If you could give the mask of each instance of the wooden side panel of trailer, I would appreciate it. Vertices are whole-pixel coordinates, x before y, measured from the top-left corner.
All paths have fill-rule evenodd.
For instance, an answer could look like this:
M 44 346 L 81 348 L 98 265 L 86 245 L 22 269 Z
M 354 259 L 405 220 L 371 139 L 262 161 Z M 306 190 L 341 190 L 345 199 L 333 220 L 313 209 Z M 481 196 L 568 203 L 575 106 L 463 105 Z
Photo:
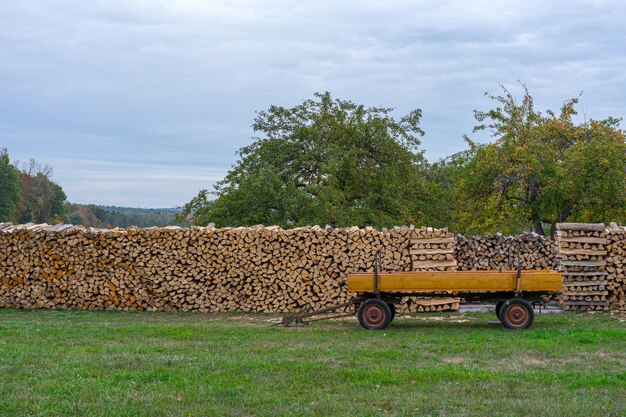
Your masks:
M 378 289 L 382 292 L 406 292 L 424 293 L 443 292 L 470 292 L 515 291 L 517 271 L 511 270 L 501 271 L 452 271 L 430 272 L 378 272 Z M 521 272 L 520 291 L 539 292 L 557 292 L 562 290 L 562 275 L 556 271 L 546 270 L 525 270 Z M 372 272 L 350 274 L 347 279 L 348 291 L 358 293 L 369 292 L 373 290 L 374 273 Z

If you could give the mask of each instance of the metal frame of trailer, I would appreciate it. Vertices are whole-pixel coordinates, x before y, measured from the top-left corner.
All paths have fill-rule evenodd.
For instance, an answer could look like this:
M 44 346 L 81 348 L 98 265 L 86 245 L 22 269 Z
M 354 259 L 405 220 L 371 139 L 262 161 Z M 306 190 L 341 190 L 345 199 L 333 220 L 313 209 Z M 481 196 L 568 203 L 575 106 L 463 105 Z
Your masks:
M 516 270 L 481 271 L 428 271 L 406 272 L 380 272 L 380 253 L 375 254 L 373 264 L 373 272 L 355 273 L 348 276 L 348 291 L 357 294 L 347 302 L 318 310 L 313 310 L 308 306 L 296 313 L 284 317 L 277 325 L 289 326 L 336 318 L 356 315 L 362 327 L 367 329 L 378 330 L 386 328 L 395 317 L 396 305 L 402 302 L 402 297 L 456 297 L 481 301 L 496 301 L 496 315 L 506 329 L 525 329 L 530 327 L 534 320 L 534 312 L 533 303 L 542 303 L 542 296 L 559 294 L 562 290 L 562 274 L 552 270 L 521 270 L 518 251 Z

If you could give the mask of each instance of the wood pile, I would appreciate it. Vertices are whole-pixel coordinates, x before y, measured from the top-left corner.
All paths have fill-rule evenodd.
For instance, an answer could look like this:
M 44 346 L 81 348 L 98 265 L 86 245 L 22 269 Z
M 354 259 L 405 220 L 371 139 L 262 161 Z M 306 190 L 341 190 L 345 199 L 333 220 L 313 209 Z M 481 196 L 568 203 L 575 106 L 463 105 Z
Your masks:
M 435 271 L 456 270 L 457 263 L 454 256 L 454 251 L 455 239 L 453 234 L 448 232 L 447 228 L 437 229 L 423 227 L 414 231 L 411 241 L 411 247 L 410 251 L 412 262 L 412 267 L 414 271 Z
M 77 226 L 19 225 L 2 224 L 0 232 L 0 306 L 32 308 L 127 309 L 147 310 L 250 311 L 277 312 L 297 310 L 304 306 L 319 308 L 346 301 L 345 278 L 350 272 L 371 271 L 375 252 L 381 251 L 383 271 L 407 271 L 411 269 L 410 238 L 413 230 L 408 227 L 377 231 L 372 228 L 322 228 L 318 226 L 284 230 L 277 227 L 225 228 L 164 228 L 99 230 Z
M 607 250 L 608 242 L 605 224 L 562 223 L 557 225 L 557 239 L 559 250 L 559 257 L 563 281 L 564 291 L 561 297 L 561 303 L 564 310 L 593 311 L 608 310 L 609 306 L 608 295 Z
M 415 229 L 410 240 L 410 252 L 413 271 L 437 271 L 456 270 L 456 261 L 454 257 L 454 251 L 455 239 L 453 234 L 449 232 L 447 228 L 437 229 L 426 227 L 422 227 L 419 229 Z M 435 298 L 411 297 L 404 300 L 408 311 L 415 312 L 437 312 L 458 310 L 460 305 L 460 300 L 457 298 Z
M 460 308 L 460 299 L 451 297 L 424 298 L 426 297 L 419 298 L 411 297 L 405 302 L 406 308 L 401 311 L 410 312 L 433 312 L 456 311 Z
M 617 226 L 615 223 L 611 223 L 608 229 L 608 242 L 607 249 L 608 253 L 607 262 L 608 281 L 607 285 L 609 306 L 612 311 L 626 312 L 626 228 Z
M 539 269 L 557 269 L 558 263 L 556 258 L 557 250 L 556 244 L 551 240 L 535 233 L 531 233 L 515 236 L 504 236 L 499 233 L 488 235 L 467 237 L 456 235 L 455 256 L 458 266 L 458 270 L 509 270 L 517 268 L 517 254 L 519 249 L 521 268 L 526 270 Z
M 276 227 L 222 228 L 135 228 L 102 230 L 69 225 L 15 225 L 0 222 L 0 307 L 39 308 L 120 309 L 182 311 L 251 311 L 274 312 L 293 311 L 305 306 L 321 308 L 345 301 L 353 295 L 346 292 L 345 279 L 352 272 L 371 271 L 374 254 L 380 250 L 383 271 L 444 270 L 456 268 L 460 270 L 514 269 L 519 241 L 522 269 L 555 269 L 560 261 L 564 270 L 567 308 L 588 310 L 625 309 L 626 247 L 626 229 L 619 228 L 584 230 L 562 225 L 559 234 L 560 259 L 555 242 L 533 234 L 505 237 L 499 234 L 467 238 L 451 234 L 445 229 L 403 227 L 377 231 L 372 228 L 338 228 L 313 226 L 286 230 Z M 458 299 L 425 299 L 412 297 L 398 310 L 420 312 L 458 309 Z

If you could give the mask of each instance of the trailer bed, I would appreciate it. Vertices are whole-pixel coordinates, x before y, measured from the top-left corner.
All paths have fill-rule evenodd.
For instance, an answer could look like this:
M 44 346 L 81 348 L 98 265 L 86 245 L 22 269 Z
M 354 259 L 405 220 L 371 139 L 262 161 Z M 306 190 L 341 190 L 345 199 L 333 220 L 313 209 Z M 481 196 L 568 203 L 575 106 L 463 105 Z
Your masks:
M 377 290 L 383 293 L 414 293 L 418 294 L 449 293 L 512 292 L 518 290 L 524 292 L 556 293 L 562 291 L 562 274 L 551 270 L 522 270 L 520 275 L 519 288 L 516 288 L 518 270 L 503 270 L 499 271 L 436 271 L 402 272 L 377 272 Z M 374 285 L 374 272 L 364 272 L 350 274 L 347 279 L 348 292 L 365 293 L 372 292 Z

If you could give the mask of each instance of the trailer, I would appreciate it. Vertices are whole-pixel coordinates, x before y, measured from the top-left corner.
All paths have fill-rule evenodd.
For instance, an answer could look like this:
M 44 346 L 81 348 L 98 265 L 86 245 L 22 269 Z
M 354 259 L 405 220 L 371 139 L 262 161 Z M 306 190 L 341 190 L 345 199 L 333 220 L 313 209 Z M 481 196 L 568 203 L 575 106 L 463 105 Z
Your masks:
M 506 329 L 528 329 L 534 321 L 534 311 L 533 304 L 542 303 L 542 296 L 552 296 L 562 292 L 562 276 L 559 272 L 551 270 L 521 270 L 518 259 L 518 270 L 472 271 L 427 271 L 405 272 L 380 272 L 380 257 L 377 253 L 373 263 L 373 271 L 350 274 L 347 278 L 347 291 L 357 294 L 345 303 L 314 311 L 306 307 L 297 313 L 286 316 L 277 324 L 287 326 L 334 318 L 356 315 L 361 326 L 366 329 L 379 330 L 386 328 L 394 319 L 397 304 L 401 303 L 404 297 L 458 297 L 464 300 L 496 302 L 496 315 Z

